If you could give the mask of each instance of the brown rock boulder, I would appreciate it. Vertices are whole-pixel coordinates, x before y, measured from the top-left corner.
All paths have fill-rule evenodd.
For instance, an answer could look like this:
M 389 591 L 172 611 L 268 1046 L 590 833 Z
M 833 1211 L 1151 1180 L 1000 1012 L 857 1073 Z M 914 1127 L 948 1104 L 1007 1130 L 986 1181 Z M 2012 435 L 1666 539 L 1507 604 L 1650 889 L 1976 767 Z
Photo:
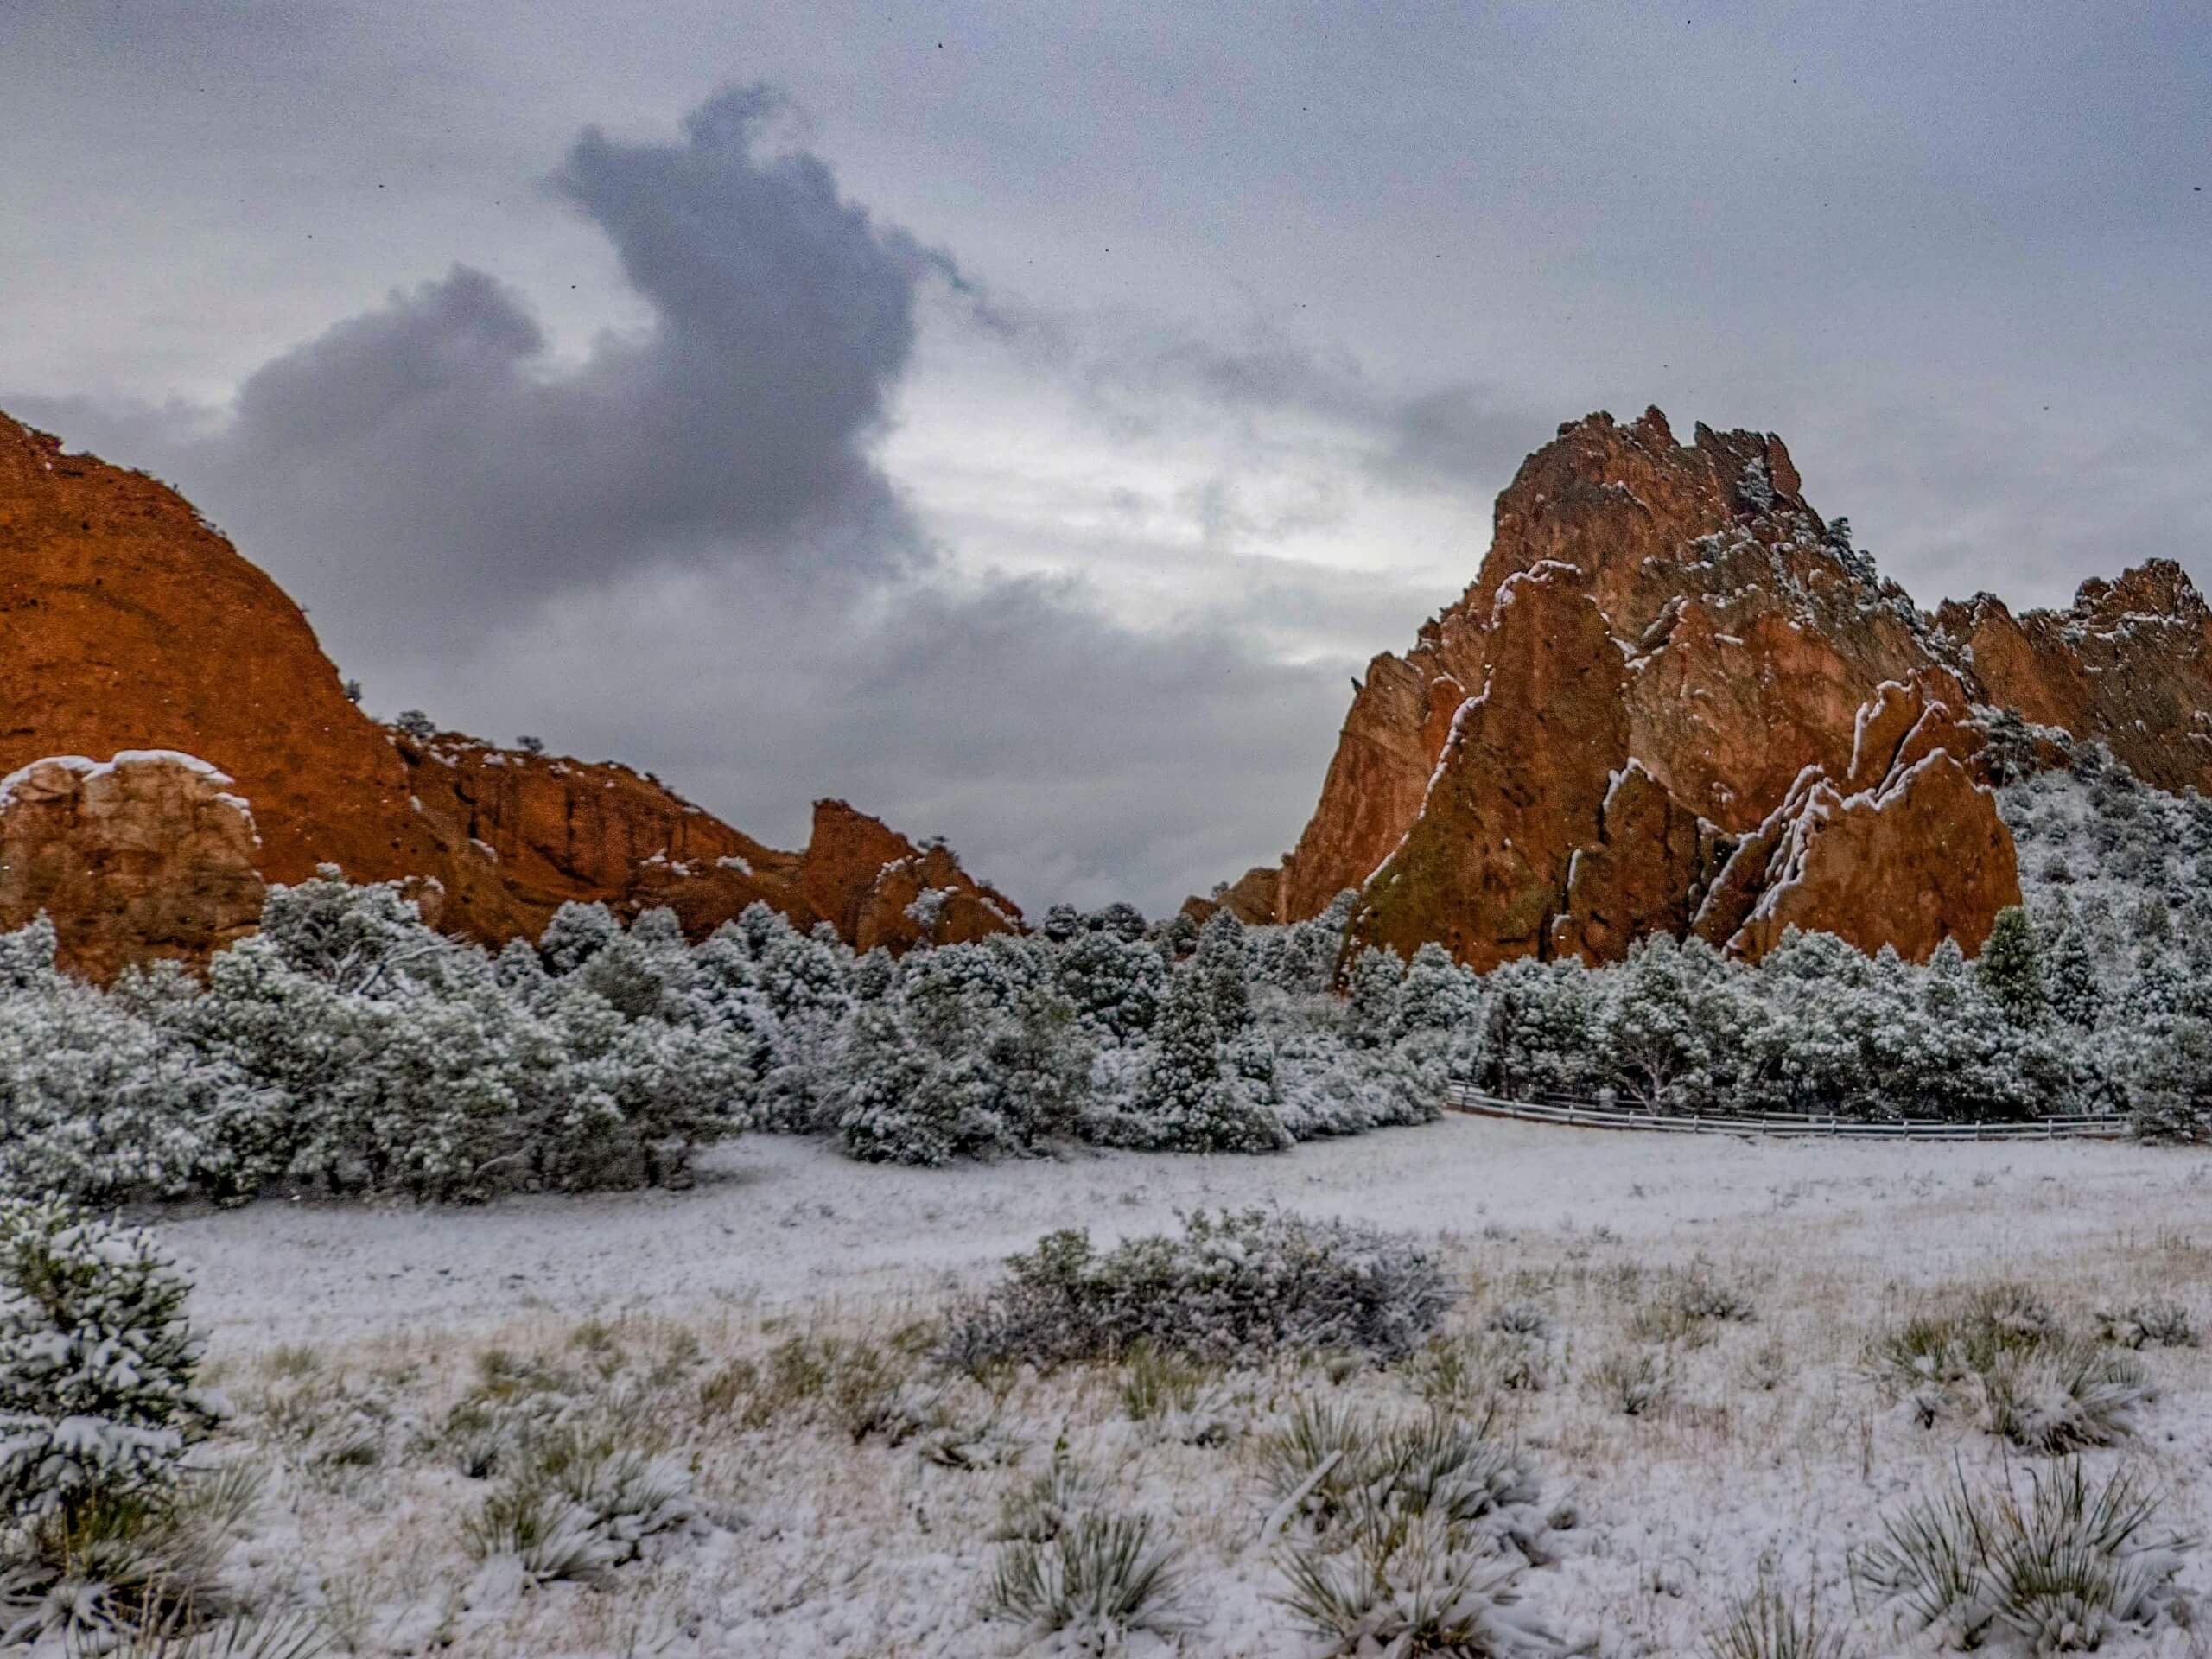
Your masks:
M 252 815 L 229 778 L 195 757 L 165 751 L 123 752 L 104 764 L 74 756 L 41 758 L 0 781 L 0 930 L 16 930 L 43 912 L 54 920 L 62 968 L 105 982 L 127 965 L 168 958 L 202 966 L 211 953 L 253 930 L 265 893 L 257 866 L 262 852 Z
M 1273 924 L 1279 915 L 1281 873 L 1278 867 L 1262 866 L 1250 868 L 1235 882 L 1220 886 L 1210 898 L 1191 896 L 1179 909 L 1200 925 L 1224 908 L 1248 927 Z

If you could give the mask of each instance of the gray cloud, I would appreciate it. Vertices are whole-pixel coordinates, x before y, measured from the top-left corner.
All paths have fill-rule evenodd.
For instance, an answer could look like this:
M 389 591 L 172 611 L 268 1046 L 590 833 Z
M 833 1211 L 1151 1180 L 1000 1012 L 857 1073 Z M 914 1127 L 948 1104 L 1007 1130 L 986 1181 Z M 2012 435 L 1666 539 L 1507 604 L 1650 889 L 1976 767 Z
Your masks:
M 777 110 L 773 94 L 760 87 L 724 92 L 691 114 L 679 144 L 622 143 L 586 129 L 550 186 L 609 238 L 653 321 L 640 334 L 603 333 L 575 366 L 551 361 L 547 337 L 521 298 L 486 273 L 461 265 L 277 357 L 245 380 L 228 420 L 47 403 L 37 413 L 188 483 L 195 499 L 315 606 L 327 639 L 349 656 L 459 643 L 492 615 L 578 587 L 603 587 L 638 567 L 738 557 L 810 581 L 873 579 L 928 561 L 929 549 L 868 454 L 914 346 L 916 285 L 952 264 L 842 197 L 827 165 L 808 153 L 763 154 L 762 125 Z

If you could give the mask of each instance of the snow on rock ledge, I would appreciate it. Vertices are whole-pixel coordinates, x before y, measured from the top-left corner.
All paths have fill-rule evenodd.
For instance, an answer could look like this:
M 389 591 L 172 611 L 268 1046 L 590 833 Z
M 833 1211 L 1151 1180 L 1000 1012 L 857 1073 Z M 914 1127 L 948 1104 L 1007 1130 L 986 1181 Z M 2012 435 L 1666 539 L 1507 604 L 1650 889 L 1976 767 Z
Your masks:
M 0 928 L 16 929 L 45 912 L 58 929 L 60 963 L 73 972 L 105 982 L 130 963 L 168 957 L 201 965 L 211 953 L 254 929 L 264 901 L 260 843 L 249 804 L 231 791 L 232 779 L 195 756 L 171 751 L 130 749 L 103 763 L 74 754 L 37 760 L 0 780 Z

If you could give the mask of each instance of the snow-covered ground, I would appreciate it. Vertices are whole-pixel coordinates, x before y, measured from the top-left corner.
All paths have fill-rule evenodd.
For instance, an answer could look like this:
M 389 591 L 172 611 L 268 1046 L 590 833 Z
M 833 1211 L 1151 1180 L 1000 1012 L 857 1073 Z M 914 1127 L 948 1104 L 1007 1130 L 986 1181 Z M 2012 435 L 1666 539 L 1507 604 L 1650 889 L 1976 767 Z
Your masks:
M 1915 1281 L 2065 1251 L 2118 1225 L 2184 1224 L 2191 1204 L 2212 1199 L 2195 1156 L 2125 1143 L 1802 1143 L 1571 1130 L 1454 1115 L 1435 1124 L 1302 1145 L 1281 1155 L 1205 1157 L 1089 1151 L 1065 1159 L 938 1169 L 855 1164 L 823 1140 L 754 1135 L 706 1154 L 693 1191 L 507 1200 L 481 1208 L 264 1204 L 169 1223 L 164 1236 L 200 1281 L 195 1307 L 215 1325 L 219 1352 L 300 1339 L 489 1330 L 534 1308 L 571 1317 L 630 1311 L 681 1316 L 720 1305 L 890 1295 L 931 1290 L 992 1264 L 1058 1226 L 1088 1227 L 1099 1243 L 1168 1226 L 1179 1209 L 1262 1204 L 1423 1233 L 1606 1227 L 1638 1258 L 1662 1260 L 1725 1243 L 1789 1255 L 1814 1237 L 1823 1257 Z
M 945 1465 L 946 1435 L 855 1437 L 804 1402 L 659 1415 L 663 1444 L 692 1470 L 703 1515 L 594 1587 L 557 1582 L 524 1592 L 464 1548 L 461 1522 L 485 1496 L 432 1433 L 494 1351 L 663 1390 L 652 1399 L 771 1401 L 775 1344 L 829 1338 L 903 1357 L 896 1334 L 1055 1227 L 1086 1226 L 1098 1241 L 1172 1227 L 1177 1209 L 1263 1203 L 1435 1237 L 1466 1289 L 1446 1331 L 1474 1352 L 1497 1308 L 1534 1303 L 1549 1323 L 1538 1388 L 1497 1394 L 1497 1423 L 1579 1517 L 1521 1582 L 1527 1605 L 1582 1651 L 1612 1656 L 1696 1653 L 1727 1604 L 1766 1578 L 1840 1622 L 1859 1655 L 1935 1650 L 1853 1599 L 1847 1552 L 1878 1536 L 1882 1515 L 1959 1469 L 1977 1480 L 2034 1461 L 1954 1414 L 1931 1426 L 1869 1362 L 1867 1346 L 1940 1287 L 2018 1280 L 2085 1330 L 2101 1310 L 2163 1296 L 2212 1322 L 2212 1166 L 2198 1153 L 2126 1145 L 1790 1143 L 1584 1131 L 1453 1117 L 1262 1158 L 1088 1153 L 1065 1160 L 925 1170 L 856 1165 L 819 1141 L 753 1135 L 715 1153 L 687 1192 L 508 1200 L 479 1209 L 281 1205 L 163 1219 L 162 1232 L 199 1281 L 194 1306 L 248 1437 L 284 1465 L 240 1554 L 247 1578 L 321 1605 L 356 1651 L 556 1655 L 967 1656 L 1037 1651 L 1038 1637 L 982 1611 L 1000 1546 L 988 1538 L 1007 1493 L 1046 1468 L 1055 1444 L 1124 1510 L 1149 1512 L 1184 1548 L 1185 1631 L 1130 1650 L 1274 1657 L 1315 1650 L 1274 1597 L 1284 1586 L 1253 1447 L 1300 1396 L 1323 1395 L 1385 1417 L 1421 1408 L 1420 1367 L 1354 1372 L 1287 1362 L 1216 1380 L 1208 1396 L 1225 1440 L 1128 1416 L 1118 1366 L 944 1386 L 914 1357 L 892 1358 L 970 1448 Z M 2157 1390 L 2120 1446 L 2087 1454 L 2097 1473 L 2129 1462 L 2155 1478 L 2171 1524 L 2212 1538 L 2212 1399 L 2202 1350 L 2171 1347 L 2139 1355 Z M 1755 1317 L 1683 1326 L 1653 1319 L 1673 1267 L 1698 1268 L 1748 1296 Z M 1623 1415 L 1602 1380 L 1611 1362 L 1650 1356 L 1669 1389 L 1649 1413 Z M 2169 1622 L 2152 1636 L 2108 1637 L 2104 1652 L 2203 1654 L 2202 1638 Z M 331 1424 L 366 1425 L 374 1454 L 331 1455 Z M 2212 1556 L 2190 1555 L 2182 1586 L 2212 1593 Z

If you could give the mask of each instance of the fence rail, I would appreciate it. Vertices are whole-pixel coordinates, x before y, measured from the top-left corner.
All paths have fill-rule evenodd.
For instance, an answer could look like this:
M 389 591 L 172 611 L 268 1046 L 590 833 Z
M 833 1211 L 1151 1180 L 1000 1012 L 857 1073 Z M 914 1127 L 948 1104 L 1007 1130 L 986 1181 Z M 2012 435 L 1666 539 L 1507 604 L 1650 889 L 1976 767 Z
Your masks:
M 1963 1122 L 1938 1120 L 1861 1121 L 1808 1114 L 1775 1113 L 1752 1116 L 1671 1115 L 1578 1103 L 1539 1103 L 1506 1100 L 1454 1084 L 1445 1090 L 1447 1109 L 1465 1114 L 1591 1128 L 1745 1135 L 1780 1137 L 1961 1140 L 2118 1139 L 2129 1134 L 2128 1120 L 2117 1115 L 2063 1116 L 2018 1122 Z

